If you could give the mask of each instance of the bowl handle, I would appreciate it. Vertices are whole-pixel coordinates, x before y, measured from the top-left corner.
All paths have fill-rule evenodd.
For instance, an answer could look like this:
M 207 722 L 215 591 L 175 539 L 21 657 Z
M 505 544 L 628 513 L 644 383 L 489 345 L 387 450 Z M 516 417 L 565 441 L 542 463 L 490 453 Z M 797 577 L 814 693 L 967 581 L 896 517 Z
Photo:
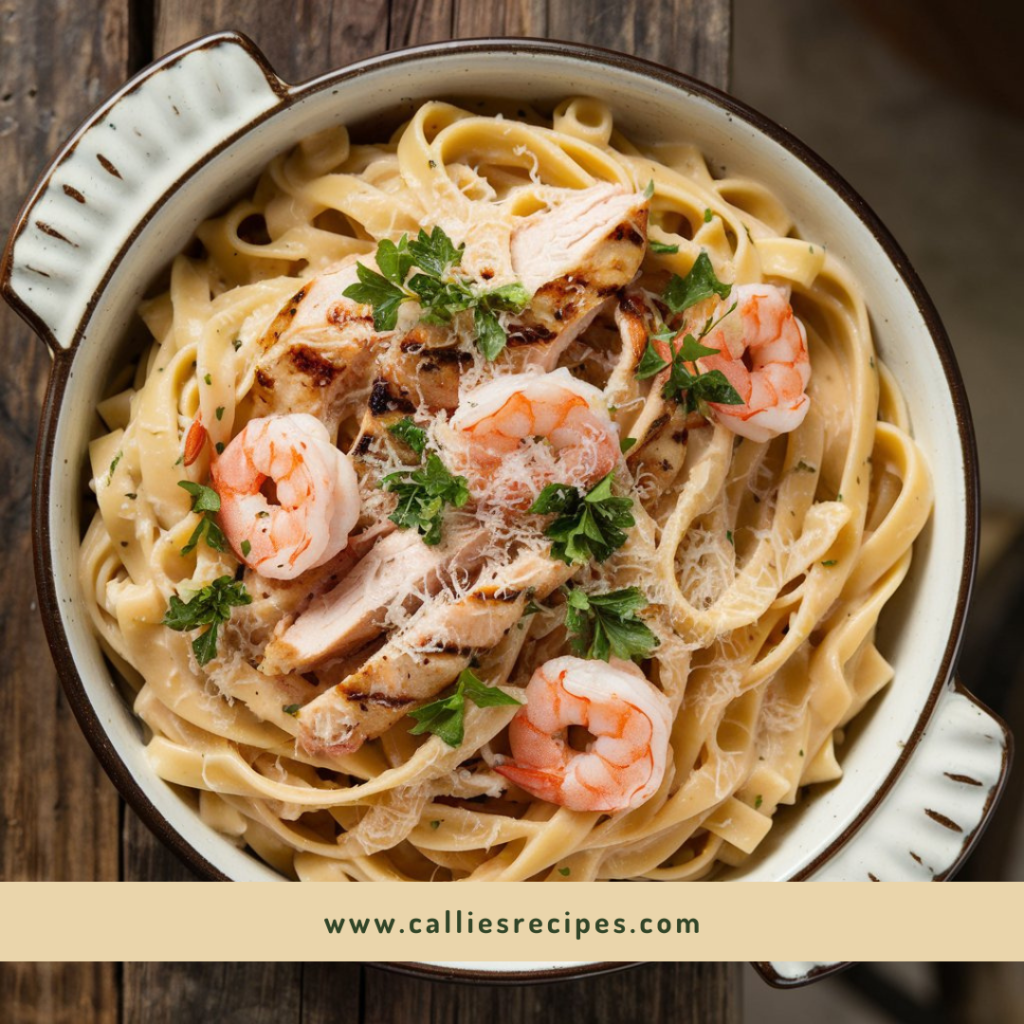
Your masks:
M 879 807 L 841 850 L 808 877 L 814 881 L 940 881 L 950 878 L 963 863 L 986 826 L 1006 780 L 1012 755 L 1012 736 L 1003 722 L 956 681 L 942 691 L 928 724 L 907 765 Z
M 256 46 L 238 33 L 221 33 L 196 40 L 143 69 L 75 131 L 42 175 L 19 215 L 0 263 L 0 289 L 7 300 L 56 351 L 74 347 L 94 294 L 105 282 L 117 258 L 180 179 L 254 121 L 281 103 L 287 91 Z

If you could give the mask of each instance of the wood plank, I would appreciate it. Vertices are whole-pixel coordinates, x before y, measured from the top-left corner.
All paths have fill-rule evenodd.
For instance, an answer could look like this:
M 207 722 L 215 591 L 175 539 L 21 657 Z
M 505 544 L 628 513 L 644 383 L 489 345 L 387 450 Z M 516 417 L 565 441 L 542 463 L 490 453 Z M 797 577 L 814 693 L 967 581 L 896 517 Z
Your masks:
M 453 21 L 453 36 L 461 38 L 485 37 L 489 36 L 544 37 L 548 35 L 548 11 L 549 3 L 545 0 L 508 0 L 504 3 L 490 3 L 477 0 L 454 0 Z
M 117 1024 L 116 965 L 108 963 L 37 963 L 7 963 L 0 966 L 0 1004 L 3 1008 L 2 1019 L 9 1024 Z
M 360 963 L 303 963 L 301 984 L 302 994 L 302 1024 L 359 1024 L 363 1019 L 363 987 L 366 970 Z M 403 1019 L 396 1015 L 391 1019 L 399 1023 Z
M 388 49 L 388 0 L 301 0 L 295 3 L 282 3 L 278 0 L 253 0 L 242 5 L 228 0 L 178 0 L 173 3 L 157 3 L 153 29 L 153 53 L 158 56 L 203 34 L 228 29 L 240 31 L 251 37 L 266 55 L 277 73 L 288 82 L 304 81 L 331 69 Z
M 0 689 L 0 876 L 4 880 L 116 880 L 118 797 L 84 739 L 63 696 L 50 660 L 36 602 L 31 553 L 31 482 L 38 416 L 51 363 L 44 347 L 6 304 L 0 304 L 0 358 L 9 371 L 0 377 L 0 460 L 5 468 L 6 493 L 0 511 L 4 543 L 0 551 L 0 648 L 4 652 Z M 84 0 L 72 5 L 53 0 L 34 3 L 5 1 L 0 4 L 0 174 L 6 186 L 0 193 L 0 224 L 9 225 L 35 178 L 69 131 L 109 92 L 125 79 L 128 57 L 128 12 L 125 0 Z M 14 964 L 0 969 L 0 1016 L 15 1023 L 112 1024 L 118 1019 L 115 964 Z
M 729 75 L 731 28 L 731 0 L 661 0 L 656 4 L 641 0 L 586 0 L 549 0 L 548 35 L 553 38 L 586 42 L 630 53 L 671 66 L 721 88 L 727 88 Z
M 302 965 L 295 963 L 124 963 L 123 971 L 124 1024 L 179 1024 L 185 1020 L 225 1024 L 299 1024 L 302 1020 L 301 979 Z M 274 952 L 275 944 L 268 934 L 268 953 Z
M 0 802 L 0 878 L 7 880 L 109 880 L 117 878 L 117 797 L 70 713 L 51 664 L 37 606 L 31 556 L 31 481 L 38 416 L 51 363 L 45 347 L 5 304 L 0 304 L 0 357 L 11 372 L 0 375 L 0 462 L 5 468 L 6 492 L 0 507 L 0 644 L 4 653 L 0 691 Z M 1 5 L 3 60 L 0 65 L 0 174 L 6 186 L 0 195 L 0 224 L 9 225 L 40 170 L 77 122 L 125 77 L 127 57 L 126 5 L 98 0 L 71 5 L 52 2 Z
M 389 1024 L 395 1020 L 410 1024 L 456 1024 L 467 1021 L 528 1021 L 534 1024 L 623 1024 L 669 1020 L 682 1024 L 739 1024 L 741 1017 L 740 964 L 665 963 L 646 965 L 612 974 L 575 981 L 526 986 L 466 985 L 414 979 L 371 968 L 366 971 L 364 986 L 364 1024 Z

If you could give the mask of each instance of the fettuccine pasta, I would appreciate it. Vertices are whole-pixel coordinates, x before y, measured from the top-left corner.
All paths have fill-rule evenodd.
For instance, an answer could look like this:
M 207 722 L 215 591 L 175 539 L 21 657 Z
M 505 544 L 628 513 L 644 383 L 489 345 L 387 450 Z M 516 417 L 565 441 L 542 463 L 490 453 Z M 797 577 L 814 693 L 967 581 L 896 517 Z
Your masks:
M 102 649 L 133 690 L 153 772 L 179 787 L 204 821 L 290 878 L 305 880 L 697 880 L 756 855 L 780 807 L 798 802 L 802 788 L 840 779 L 844 729 L 894 674 L 874 642 L 878 616 L 903 579 L 931 507 L 930 478 L 896 383 L 875 354 L 863 295 L 839 258 L 801 235 L 781 201 L 753 179 L 713 176 L 702 154 L 685 143 L 637 144 L 621 135 L 604 103 L 575 97 L 545 116 L 523 106 L 480 113 L 428 102 L 389 140 L 358 145 L 338 126 L 272 160 L 251 195 L 198 227 L 195 244 L 172 261 L 168 286 L 139 310 L 152 341 L 98 407 L 105 429 L 89 446 L 96 509 L 81 545 L 81 585 Z M 299 444 L 297 460 L 322 459 L 325 476 L 286 518 L 290 476 L 254 469 L 258 444 Z M 794 352 L 758 349 L 743 330 L 774 303 Z M 440 248 L 442 235 L 453 247 L 436 274 L 400 255 L 417 236 Z M 582 515 L 584 494 L 608 509 L 608 524 L 559 534 L 559 517 Z M 495 436 L 514 399 L 538 417 L 509 439 Z M 439 475 L 431 505 L 415 475 L 433 466 Z M 771 368 L 780 366 L 799 394 L 787 400 Z M 294 550 L 276 528 L 301 531 Z M 612 234 L 596 232 L 613 206 Z

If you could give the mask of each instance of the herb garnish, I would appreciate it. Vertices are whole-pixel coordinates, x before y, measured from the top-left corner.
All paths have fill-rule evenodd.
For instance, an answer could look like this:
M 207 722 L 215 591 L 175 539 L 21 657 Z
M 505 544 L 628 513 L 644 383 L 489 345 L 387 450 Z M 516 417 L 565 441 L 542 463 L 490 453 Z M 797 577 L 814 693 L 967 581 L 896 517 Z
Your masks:
M 357 262 L 358 284 L 349 286 L 343 293 L 347 298 L 373 306 L 374 327 L 379 331 L 393 330 L 397 323 L 398 309 L 404 301 L 419 301 L 423 323 L 446 324 L 458 313 L 472 310 L 478 346 L 487 360 L 493 361 L 505 347 L 508 337 L 497 316 L 499 312 L 519 313 L 528 305 L 531 296 L 521 284 L 515 283 L 488 290 L 478 290 L 471 278 L 454 273 L 463 260 L 464 244 L 457 247 L 438 225 L 429 236 L 422 228 L 413 241 L 404 235 L 397 244 L 385 239 L 379 243 L 376 256 L 380 274 Z M 415 267 L 420 271 L 406 281 L 408 274 Z
M 302 706 L 298 704 L 282 705 L 282 711 L 287 714 L 296 718 Z
M 413 736 L 429 732 L 439 736 L 449 747 L 458 747 L 464 739 L 464 718 L 466 697 L 470 698 L 478 707 L 486 707 L 510 705 L 521 705 L 519 701 L 495 687 L 488 686 L 467 667 L 460 675 L 454 693 L 409 713 L 409 717 L 415 719 L 417 723 L 410 731 Z
M 118 464 L 123 457 L 123 451 L 118 451 L 110 464 L 107 483 L 110 484 Z
M 427 439 L 427 431 L 417 425 L 407 417 L 402 420 L 387 427 L 388 431 L 415 451 L 417 455 L 422 455 L 426 447 Z
M 639 588 L 633 587 L 601 594 L 590 594 L 578 587 L 566 588 L 566 626 L 570 634 L 570 646 L 574 654 L 584 658 L 607 661 L 613 656 L 625 660 L 647 657 L 660 642 L 656 634 L 635 614 L 649 604 Z
M 704 223 L 710 223 L 713 218 L 713 214 L 710 208 L 705 208 L 703 218 Z
M 224 575 L 205 586 L 185 602 L 175 595 L 170 596 L 168 610 L 161 624 L 177 631 L 186 631 L 205 625 L 210 627 L 192 641 L 192 647 L 198 662 L 202 667 L 217 655 L 217 637 L 219 625 L 228 621 L 231 614 L 231 607 L 251 604 L 252 600 L 243 583 L 235 580 L 229 575 Z
M 564 877 L 568 877 L 571 873 L 571 868 L 566 866 L 558 869 L 559 874 Z
M 556 514 L 556 518 L 543 532 L 553 540 L 551 554 L 568 564 L 588 562 L 593 558 L 600 562 L 604 561 L 627 540 L 624 530 L 635 525 L 635 520 L 629 509 L 634 505 L 631 498 L 612 495 L 613 471 L 603 478 L 585 495 L 577 487 L 559 483 L 546 485 L 528 511 L 534 514 Z
M 678 244 L 669 244 L 661 242 L 657 240 L 651 239 L 648 244 L 651 251 L 660 254 L 676 254 L 679 250 Z
M 716 295 L 723 299 L 728 298 L 731 292 L 732 285 L 718 280 L 707 252 L 702 251 L 685 278 L 673 274 L 663 294 L 663 299 L 674 313 L 680 313 L 699 302 Z
M 706 415 L 706 403 L 710 402 L 729 405 L 743 404 L 743 400 L 721 370 L 716 369 L 700 373 L 695 362 L 700 358 L 719 355 L 719 351 L 702 345 L 701 341 L 727 316 L 736 308 L 735 302 L 718 320 L 709 317 L 697 337 L 687 333 L 677 349 L 674 337 L 667 342 L 671 361 L 664 359 L 650 341 L 636 369 L 636 378 L 642 380 L 654 376 L 667 367 L 671 367 L 669 377 L 662 390 L 663 398 L 682 401 L 687 412 L 699 411 Z M 665 340 L 667 332 L 650 336 L 658 340 Z
M 227 548 L 226 540 L 213 515 L 220 511 L 221 505 L 219 494 L 212 488 L 186 480 L 178 481 L 178 486 L 186 490 L 193 497 L 192 511 L 201 513 L 202 517 L 185 546 L 181 550 L 182 556 L 191 553 L 205 535 L 206 544 L 215 551 L 222 552 Z
M 398 494 L 398 505 L 389 518 L 402 528 L 417 528 L 427 545 L 437 545 L 441 542 L 443 511 L 446 504 L 459 508 L 469 501 L 468 480 L 464 477 L 451 474 L 436 453 L 429 453 L 423 467 L 416 470 L 404 470 L 389 474 L 381 480 L 380 486 L 384 491 Z

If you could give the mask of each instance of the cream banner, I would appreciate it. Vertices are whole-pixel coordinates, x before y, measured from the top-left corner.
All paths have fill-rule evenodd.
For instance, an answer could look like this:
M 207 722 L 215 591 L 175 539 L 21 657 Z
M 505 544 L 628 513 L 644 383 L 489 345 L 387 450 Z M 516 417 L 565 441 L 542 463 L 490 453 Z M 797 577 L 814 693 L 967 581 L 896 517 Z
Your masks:
M 0 933 L 3 960 L 222 960 L 367 961 L 617 961 L 748 960 L 830 961 L 861 960 L 1024 960 L 1024 932 L 1016 925 L 1024 910 L 1024 883 L 928 884 L 625 883 L 444 885 L 427 883 L 306 885 L 198 883 L 6 883 L 0 886 L 0 908 L 5 926 Z

